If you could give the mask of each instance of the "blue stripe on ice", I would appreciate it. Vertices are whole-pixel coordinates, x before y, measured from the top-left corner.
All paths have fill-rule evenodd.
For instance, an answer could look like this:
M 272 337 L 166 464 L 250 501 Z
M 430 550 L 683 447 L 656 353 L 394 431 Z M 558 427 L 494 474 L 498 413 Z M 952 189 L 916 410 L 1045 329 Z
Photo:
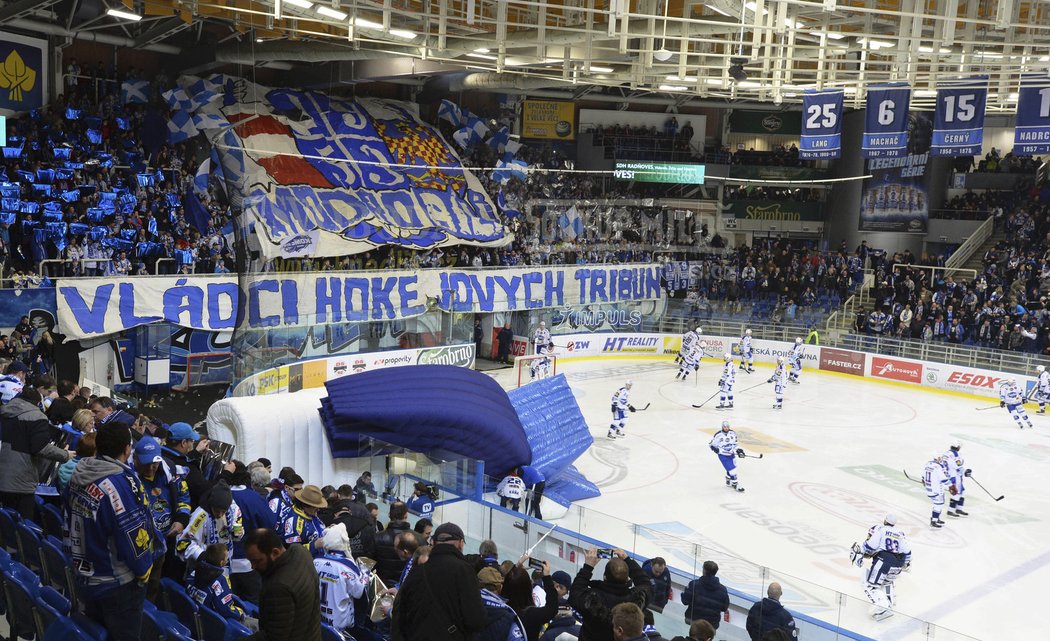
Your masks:
M 370 455 L 368 439 L 372 438 L 417 452 L 443 451 L 484 462 L 487 470 L 508 470 L 531 462 L 529 444 L 517 415 L 506 393 L 491 377 L 466 368 L 441 365 L 415 365 L 368 371 L 339 378 L 325 383 L 329 396 L 322 400 L 321 415 L 333 456 L 337 458 Z

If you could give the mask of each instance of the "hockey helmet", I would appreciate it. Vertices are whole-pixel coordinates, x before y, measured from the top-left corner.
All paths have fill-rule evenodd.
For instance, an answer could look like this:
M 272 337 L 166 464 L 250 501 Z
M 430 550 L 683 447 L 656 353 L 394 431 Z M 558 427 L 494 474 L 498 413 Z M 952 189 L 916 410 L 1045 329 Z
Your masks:
M 1045 371 L 1045 369 L 1046 369 L 1044 365 L 1040 365 L 1036 367 L 1037 372 L 1041 373 Z
M 796 337 L 795 342 L 797 344 L 802 344 L 803 340 L 801 337 Z
M 633 380 L 629 379 L 625 382 L 624 386 L 628 388 L 631 388 L 633 384 Z
M 784 364 L 785 362 L 785 358 L 782 356 L 778 356 L 776 362 L 779 364 Z
M 694 331 L 695 331 L 696 334 L 702 334 L 702 328 L 699 326 L 697 326 Z
M 890 513 L 885 516 L 884 520 L 884 524 L 890 526 L 894 526 L 897 520 L 895 514 Z
M 1018 382 L 1017 379 L 1013 378 L 1011 378 L 1010 380 L 1009 378 L 1009 383 L 1013 386 L 1018 386 Z
M 749 327 L 748 329 L 746 329 L 745 334 L 746 336 L 750 336 L 752 335 L 752 331 Z
M 723 420 L 721 424 L 721 427 L 722 431 L 728 430 L 730 428 L 730 424 L 728 420 Z
M 946 457 L 943 453 L 938 452 L 933 456 L 931 460 L 939 463 L 943 463 L 944 462 Z
M 540 321 L 539 323 L 539 327 L 541 328 L 545 328 L 545 323 L 544 321 Z
M 949 446 L 951 450 L 959 450 L 961 447 L 961 442 L 957 440 L 951 442 Z
M 727 362 L 731 362 L 732 360 L 732 355 L 729 353 L 725 353 L 724 356 L 724 361 Z

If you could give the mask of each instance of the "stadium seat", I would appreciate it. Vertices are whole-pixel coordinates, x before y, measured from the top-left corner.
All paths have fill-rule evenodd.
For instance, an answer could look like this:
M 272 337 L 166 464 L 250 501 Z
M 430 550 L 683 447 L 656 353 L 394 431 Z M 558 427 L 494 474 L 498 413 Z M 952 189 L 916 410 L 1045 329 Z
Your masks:
M 7 619 L 11 634 L 12 641 L 18 638 L 30 639 L 42 637 L 35 611 L 36 602 L 40 587 L 36 583 L 36 577 L 25 567 L 15 563 L 9 570 L 2 573 L 4 595 L 7 606 Z
M 226 619 L 217 613 L 206 607 L 199 607 L 199 614 L 202 630 L 201 641 L 234 641 L 251 635 L 251 631 L 243 625 L 235 621 Z
M 49 536 L 41 541 L 40 554 L 42 569 L 42 583 L 51 587 L 73 602 L 74 608 L 76 603 L 76 595 L 73 572 L 69 558 L 64 552 L 59 541 L 53 537 Z
M 20 515 L 15 511 L 8 508 L 0 508 L 0 543 L 9 553 L 17 553 L 18 547 L 15 526 L 21 519 Z
M 35 572 L 41 572 L 42 568 L 41 559 L 41 541 L 40 532 L 33 527 L 28 521 L 21 521 L 15 525 L 15 534 L 18 551 L 17 556 L 18 560 Z
M 38 511 L 41 527 L 45 535 L 54 537 L 61 540 L 63 536 L 63 526 L 64 520 L 60 510 L 56 506 L 46 503 L 39 507 Z
M 43 641 L 102 641 L 106 635 L 98 636 L 90 633 L 80 626 L 74 618 L 68 617 L 60 617 L 48 628 L 43 637 Z
M 143 614 L 141 636 L 141 641 L 162 641 L 177 638 L 190 638 L 190 630 L 181 622 L 176 614 L 156 609 L 156 607 L 144 607 Z
M 49 586 L 42 586 L 39 591 L 35 603 L 34 613 L 36 617 L 38 633 L 38 639 L 43 637 L 52 624 L 60 618 L 70 614 L 70 601 Z
M 192 636 L 197 639 L 202 639 L 202 631 L 198 605 L 186 592 L 183 586 L 169 578 L 162 578 L 161 583 L 161 597 L 163 605 L 163 609 L 175 613 L 181 622 L 188 627 Z
M 343 634 L 327 624 L 322 623 L 321 628 L 321 637 L 322 641 L 354 641 L 354 639 Z

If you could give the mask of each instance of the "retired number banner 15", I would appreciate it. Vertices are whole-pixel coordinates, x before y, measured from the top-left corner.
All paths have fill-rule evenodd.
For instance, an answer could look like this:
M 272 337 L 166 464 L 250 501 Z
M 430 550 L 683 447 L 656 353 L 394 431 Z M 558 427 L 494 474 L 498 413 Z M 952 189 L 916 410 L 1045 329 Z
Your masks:
M 983 75 L 965 79 L 940 83 L 938 89 L 931 150 L 931 156 L 966 156 L 979 155 L 982 149 L 984 120 L 987 95 L 988 76 Z
M 1022 76 L 1019 92 L 1015 131 L 1014 154 L 1023 156 L 1050 153 L 1050 76 L 1032 74 Z
M 830 90 L 808 90 L 804 93 L 803 104 L 802 130 L 800 140 L 799 158 L 804 159 L 838 159 L 841 155 L 841 126 L 843 103 L 843 90 L 838 89 Z
M 902 157 L 906 155 L 908 138 L 907 130 L 910 100 L 910 87 L 905 83 L 890 83 L 870 86 L 867 91 L 865 128 L 862 144 L 862 158 L 883 158 Z

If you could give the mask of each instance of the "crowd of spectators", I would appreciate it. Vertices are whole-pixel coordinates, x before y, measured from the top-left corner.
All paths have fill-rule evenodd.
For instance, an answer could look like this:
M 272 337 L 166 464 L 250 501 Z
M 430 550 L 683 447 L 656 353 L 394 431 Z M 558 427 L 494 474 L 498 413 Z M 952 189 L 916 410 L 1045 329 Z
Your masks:
M 684 118 L 681 125 L 676 116 L 671 116 L 666 119 L 662 127 L 624 124 L 605 125 L 599 124 L 588 128 L 587 133 L 591 133 L 594 146 L 605 147 L 605 158 L 623 160 L 686 162 L 697 160 L 699 156 L 692 146 L 693 139 L 696 134 L 690 120 Z M 701 131 L 701 145 L 703 136 Z
M 1016 156 L 1011 151 L 1002 156 L 1000 151 L 994 147 L 981 159 L 976 156 L 964 156 L 956 157 L 953 163 L 953 167 L 956 172 L 965 173 L 973 171 L 981 173 L 1003 173 L 1034 174 L 1043 163 L 1039 156 Z
M 27 287 L 39 283 L 35 276 L 41 261 L 62 259 L 66 262 L 48 271 L 45 276 L 75 276 L 228 271 L 233 268 L 231 248 L 221 230 L 228 220 L 228 212 L 216 201 L 203 196 L 204 213 L 193 219 L 184 211 L 184 197 L 192 182 L 192 172 L 207 151 L 194 142 L 172 146 L 166 144 L 167 128 L 163 115 L 150 105 L 121 101 L 121 82 L 138 78 L 134 68 L 122 77 L 102 70 L 101 62 L 92 75 L 68 75 L 65 91 L 44 108 L 8 121 L 8 136 L 0 166 L 0 263 L 4 275 Z M 80 71 L 74 60 L 71 71 Z
M 771 200 L 805 202 L 823 202 L 825 190 L 820 189 L 792 188 L 757 186 L 727 186 L 723 193 L 723 200 L 727 203 L 733 200 L 747 199 L 752 200 Z

